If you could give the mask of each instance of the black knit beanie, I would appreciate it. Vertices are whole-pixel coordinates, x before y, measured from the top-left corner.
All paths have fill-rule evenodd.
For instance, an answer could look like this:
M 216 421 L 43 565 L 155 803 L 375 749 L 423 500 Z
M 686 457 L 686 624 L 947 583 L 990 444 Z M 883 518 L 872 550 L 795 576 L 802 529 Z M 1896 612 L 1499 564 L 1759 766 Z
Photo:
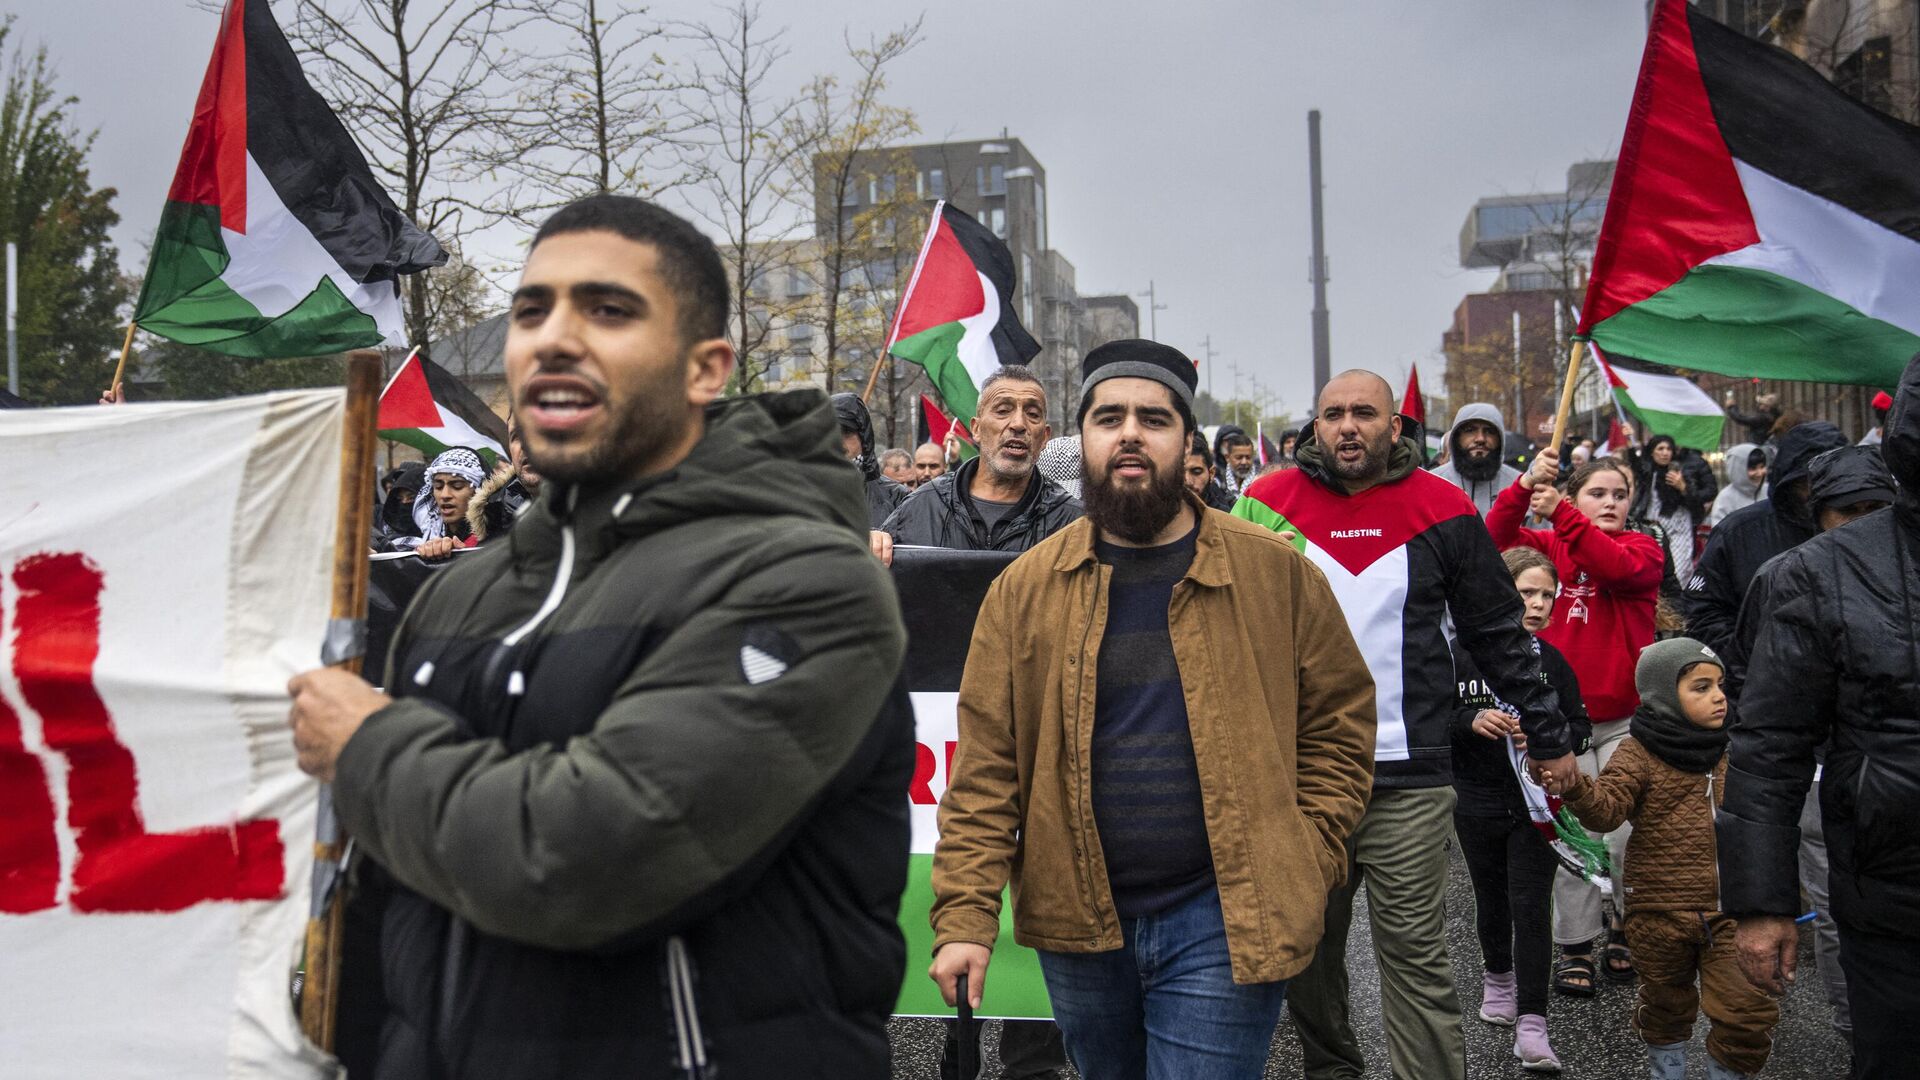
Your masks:
M 1176 349 L 1157 342 L 1141 339 L 1123 339 L 1102 344 L 1086 354 L 1082 367 L 1082 385 L 1078 419 L 1082 422 L 1091 405 L 1093 387 L 1109 378 L 1128 377 L 1149 379 L 1165 385 L 1174 395 L 1176 408 L 1191 431 L 1196 427 L 1192 410 L 1198 379 L 1194 363 Z

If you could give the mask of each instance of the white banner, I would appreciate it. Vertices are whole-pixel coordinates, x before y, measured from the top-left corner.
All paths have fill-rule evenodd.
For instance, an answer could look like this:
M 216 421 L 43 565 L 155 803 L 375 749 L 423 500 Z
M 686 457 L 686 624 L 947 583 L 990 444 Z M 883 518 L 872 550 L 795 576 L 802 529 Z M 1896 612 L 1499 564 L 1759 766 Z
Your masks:
M 327 615 L 344 392 L 329 389 L 207 403 L 0 412 L 0 880 L 0 1073 L 10 1078 L 293 1078 L 329 1075 L 329 1061 L 301 1038 L 288 994 L 307 914 L 317 786 L 298 772 L 286 725 L 288 678 L 317 664 Z

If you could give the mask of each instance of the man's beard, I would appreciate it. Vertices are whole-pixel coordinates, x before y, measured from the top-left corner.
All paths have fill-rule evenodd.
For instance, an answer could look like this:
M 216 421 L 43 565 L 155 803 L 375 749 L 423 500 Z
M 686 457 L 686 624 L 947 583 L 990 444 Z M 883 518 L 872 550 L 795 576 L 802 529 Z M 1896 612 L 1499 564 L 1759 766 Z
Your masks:
M 641 468 L 684 440 L 689 423 L 683 404 L 678 366 L 669 364 L 656 380 L 632 393 L 602 438 L 591 444 L 566 443 L 540 450 L 530 441 L 527 448 L 528 459 L 543 480 L 563 485 L 594 488 L 636 479 Z
M 1111 463 L 1100 477 L 1093 476 L 1091 468 L 1083 463 L 1082 505 L 1085 514 L 1100 530 L 1130 544 L 1150 545 L 1178 514 L 1187 499 L 1183 480 L 1178 470 L 1162 470 L 1156 463 L 1146 461 L 1149 471 L 1146 485 L 1120 487 L 1115 482 Z
M 1477 457 L 1470 451 L 1462 450 L 1456 455 L 1455 468 L 1462 477 L 1470 481 L 1485 482 L 1493 480 L 1498 474 L 1502 465 L 1496 452 L 1489 449 Z
M 1365 444 L 1365 452 L 1361 459 L 1352 463 L 1342 462 L 1338 456 L 1339 443 L 1330 446 L 1326 460 L 1332 472 L 1343 481 L 1372 481 L 1383 475 L 1387 471 L 1395 439 L 1389 427 L 1375 441 Z

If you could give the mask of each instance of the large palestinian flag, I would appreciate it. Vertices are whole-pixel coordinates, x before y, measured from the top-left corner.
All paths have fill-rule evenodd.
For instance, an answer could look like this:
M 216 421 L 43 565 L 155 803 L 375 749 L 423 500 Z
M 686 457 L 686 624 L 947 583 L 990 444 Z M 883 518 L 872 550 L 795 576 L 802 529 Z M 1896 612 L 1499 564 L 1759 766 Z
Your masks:
M 1846 97 L 1814 69 L 1782 50 L 1745 38 L 1678 0 L 1658 0 L 1581 317 L 1581 331 L 1616 355 L 1741 376 L 1891 385 L 1920 343 L 1920 130 Z
M 161 221 L 135 317 L 136 324 L 163 337 L 236 357 L 310 356 L 404 340 L 397 277 L 445 262 L 441 246 L 402 215 L 378 184 L 345 128 L 306 79 L 266 0 L 229 0 Z
M 508 433 L 503 420 L 454 375 L 415 350 L 393 375 L 380 398 L 377 425 L 381 436 L 421 450 L 429 459 L 452 447 L 463 447 L 505 458 Z
M 1000 365 L 1027 363 L 1041 348 L 1017 319 L 1013 299 L 1016 280 L 1013 256 L 1004 242 L 968 215 L 944 201 L 936 203 L 930 225 L 890 330 L 888 353 L 923 367 L 952 415 L 966 423 L 976 417 L 979 385 Z
M 1719 449 L 1726 418 L 1721 408 L 1708 394 L 1689 379 L 1680 376 L 1621 369 L 1607 362 L 1598 348 L 1592 348 L 1593 359 L 1610 388 L 1620 410 L 1632 415 L 1640 425 L 1644 436 L 1669 435 L 1678 445 L 1710 452 Z

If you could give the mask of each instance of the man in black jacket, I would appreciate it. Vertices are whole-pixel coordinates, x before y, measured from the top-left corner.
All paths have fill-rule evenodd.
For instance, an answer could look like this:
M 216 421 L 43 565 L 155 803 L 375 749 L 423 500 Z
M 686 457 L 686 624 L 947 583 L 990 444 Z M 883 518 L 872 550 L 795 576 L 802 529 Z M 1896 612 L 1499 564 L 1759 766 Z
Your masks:
M 1722 908 L 1739 920 L 1737 941 L 1743 971 L 1759 987 L 1780 993 L 1796 967 L 1799 820 L 1820 747 L 1826 746 L 1820 804 L 1830 860 L 1830 899 L 1852 1009 L 1855 1078 L 1906 1075 L 1911 1066 L 1910 1025 L 1920 1010 L 1920 919 L 1920 833 L 1913 828 L 1920 796 L 1920 622 L 1914 615 L 1920 600 L 1920 356 L 1904 372 L 1885 432 L 1884 459 L 1902 486 L 1893 505 L 1813 538 L 1780 558 L 1768 571 L 1770 618 L 1759 626 L 1731 739 L 1725 801 L 1717 820 Z
M 886 1025 L 906 963 L 897 913 L 906 875 L 914 749 L 911 710 L 897 682 L 906 637 L 888 575 L 865 551 L 866 512 L 831 409 L 816 391 L 719 400 L 734 362 L 725 334 L 728 282 L 714 246 L 686 222 L 640 199 L 600 194 L 563 208 L 537 234 L 509 313 L 504 368 L 543 495 L 507 537 L 441 572 L 408 609 L 389 658 L 384 694 L 338 670 L 311 671 L 292 681 L 294 738 L 303 768 L 331 783 L 342 824 L 397 883 L 382 928 L 383 983 L 390 1003 L 375 1078 L 515 1080 L 582 1077 L 883 1078 L 889 1073 Z
M 843 392 L 832 395 L 830 399 L 842 434 L 843 452 L 861 472 L 864 483 L 870 529 L 878 529 L 911 492 L 907 487 L 883 475 L 880 461 L 874 447 L 875 439 L 874 428 L 869 410 L 857 394 Z
M 1896 486 L 1877 445 L 1841 447 L 1818 455 L 1809 466 L 1809 510 L 1823 533 L 1888 506 L 1894 499 Z M 1844 1037 L 1851 1039 L 1849 998 L 1839 958 L 1838 933 L 1830 912 L 1828 852 L 1820 806 L 1820 780 L 1815 778 L 1800 815 L 1800 882 L 1817 917 L 1814 923 L 1816 964 L 1833 1011 L 1834 1028 Z M 1728 726 L 1738 725 L 1737 703 L 1746 680 L 1747 666 L 1761 628 L 1774 618 L 1775 568 L 1782 564 L 1777 557 L 1761 568 L 1747 591 L 1729 648 L 1720 654 L 1725 662 L 1725 693 L 1734 706 Z
M 988 377 L 980 389 L 974 428 L 980 455 L 914 491 L 879 528 L 899 544 L 974 550 L 1026 551 L 1081 515 L 1080 503 L 1035 468 L 1039 453 L 1050 437 L 1046 388 L 1029 368 L 1007 364 Z
M 1683 607 L 1689 635 L 1718 652 L 1724 652 L 1730 644 L 1745 592 L 1763 563 L 1813 537 L 1819 530 L 1808 506 L 1808 467 L 1820 453 L 1847 445 L 1848 439 L 1831 423 L 1815 421 L 1797 425 L 1782 436 L 1769 476 L 1769 497 L 1731 514 L 1715 527 L 1689 581 L 1684 582 Z

